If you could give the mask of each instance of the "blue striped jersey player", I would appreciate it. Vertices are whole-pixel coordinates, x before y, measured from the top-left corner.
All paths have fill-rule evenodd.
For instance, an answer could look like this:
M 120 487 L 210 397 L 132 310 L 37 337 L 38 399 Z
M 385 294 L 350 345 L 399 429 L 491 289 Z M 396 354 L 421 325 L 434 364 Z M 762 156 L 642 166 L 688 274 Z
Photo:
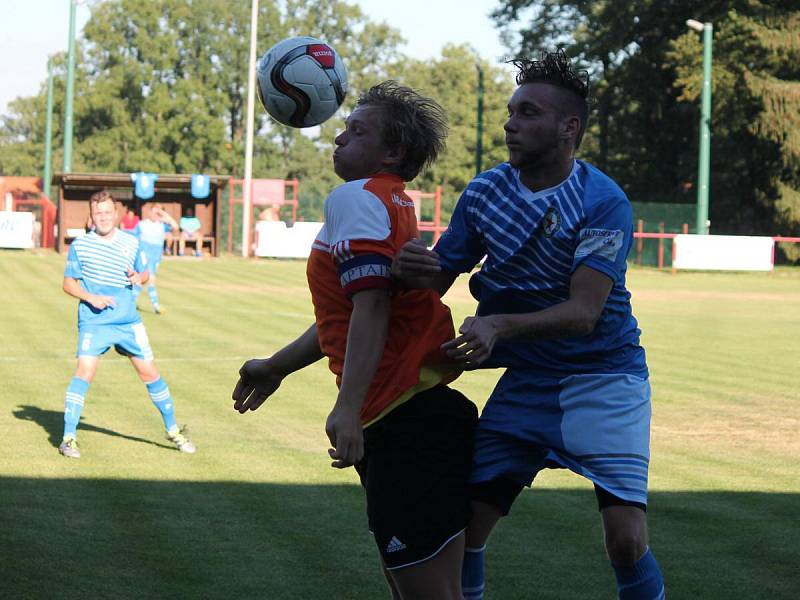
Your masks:
M 471 478 L 474 515 L 467 531 L 463 578 L 464 598 L 474 600 L 484 596 L 483 549 L 493 527 L 509 510 L 518 493 L 546 466 L 565 467 L 593 482 L 605 532 L 606 549 L 617 579 L 618 596 L 623 600 L 664 598 L 664 586 L 660 569 L 648 545 L 646 513 L 651 404 L 648 370 L 625 283 L 626 258 L 632 242 L 632 207 L 620 187 L 598 169 L 574 157 L 586 127 L 588 83 L 584 74 L 574 72 L 564 52 L 543 53 L 540 60 L 516 60 L 518 86 L 508 104 L 508 119 L 504 127 L 509 161 L 475 177 L 459 199 L 449 227 L 432 252 L 419 245 L 407 245 L 392 270 L 412 286 L 429 285 L 444 293 L 459 274 L 469 272 L 485 257 L 481 269 L 470 278 L 470 291 L 478 302 L 476 315 L 465 320 L 456 338 L 443 346 L 450 356 L 470 368 L 502 367 L 506 369 L 483 409 L 476 435 Z
M 196 448 L 175 423 L 174 404 L 167 385 L 161 377 L 155 365 L 147 334 L 136 307 L 136 287 L 146 282 L 149 276 L 146 255 L 142 252 L 137 237 L 117 229 L 117 208 L 113 197 L 105 190 L 91 196 L 89 203 L 94 230 L 71 243 L 64 275 L 63 288 L 66 293 L 80 300 L 78 308 L 78 341 L 76 370 L 65 395 L 64 434 L 58 451 L 67 458 L 80 458 L 80 452 L 77 443 L 77 429 L 87 392 L 96 372 L 99 358 L 113 346 L 117 352 L 128 357 L 162 417 L 167 437 L 181 452 L 194 453 Z
M 155 203 L 149 206 L 148 217 L 138 222 L 133 233 L 139 238 L 141 250 L 147 258 L 148 271 L 150 276 L 148 280 L 148 294 L 155 314 L 163 314 L 163 309 L 160 304 L 156 284 L 157 272 L 163 256 L 165 240 L 174 231 L 178 231 L 178 223 L 165 211 L 160 203 Z

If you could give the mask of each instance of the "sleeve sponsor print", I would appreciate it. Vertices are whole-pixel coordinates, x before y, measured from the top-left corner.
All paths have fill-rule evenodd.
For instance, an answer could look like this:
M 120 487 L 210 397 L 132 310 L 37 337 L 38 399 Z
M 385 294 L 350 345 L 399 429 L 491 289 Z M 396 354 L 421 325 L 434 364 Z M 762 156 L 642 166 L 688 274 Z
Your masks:
M 623 232 L 617 229 L 613 230 L 596 228 L 582 229 L 579 235 L 579 243 L 574 254 L 576 259 L 592 256 L 606 260 L 610 262 L 616 262 L 618 251 L 623 247 L 624 237 Z

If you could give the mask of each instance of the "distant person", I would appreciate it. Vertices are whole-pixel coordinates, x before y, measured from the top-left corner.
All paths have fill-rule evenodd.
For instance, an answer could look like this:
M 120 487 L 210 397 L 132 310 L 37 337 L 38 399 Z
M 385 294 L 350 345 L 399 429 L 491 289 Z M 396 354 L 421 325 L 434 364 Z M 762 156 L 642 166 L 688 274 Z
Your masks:
M 122 230 L 128 233 L 135 233 L 136 226 L 140 221 L 139 217 L 137 216 L 132 208 L 127 208 L 125 214 L 120 222 L 120 226 Z
M 155 203 L 150 206 L 147 218 L 139 222 L 134 232 L 140 240 L 140 248 L 147 258 L 147 264 L 150 275 L 148 282 L 148 294 L 155 314 L 161 314 L 163 310 L 160 305 L 156 285 L 157 272 L 164 253 L 165 236 L 170 232 L 178 229 L 178 223 L 163 208 L 161 204 Z
M 167 385 L 156 368 L 145 328 L 136 309 L 136 295 L 133 288 L 146 282 L 148 278 L 146 255 L 139 250 L 139 239 L 116 228 L 117 217 L 115 201 L 106 190 L 93 194 L 88 202 L 95 230 L 73 241 L 70 246 L 63 282 L 63 291 L 80 300 L 78 311 L 78 342 L 76 371 L 66 390 L 63 440 L 58 451 L 67 458 L 80 458 L 76 432 L 87 391 L 95 375 L 100 356 L 104 354 L 113 346 L 118 353 L 128 357 L 147 390 L 153 403 L 161 414 L 167 437 L 181 452 L 195 453 L 195 446 L 175 423 L 174 403 Z
M 187 207 L 185 214 L 180 220 L 180 225 L 179 256 L 184 256 L 185 250 L 186 240 L 195 242 L 195 256 L 202 256 L 202 242 L 203 236 L 201 232 L 202 225 L 199 219 L 194 215 L 194 211 L 192 207 Z
M 258 221 L 268 221 L 272 222 L 276 221 L 280 221 L 280 204 L 273 204 L 273 205 L 260 211 L 258 215 Z
M 324 427 L 331 445 L 328 453 L 335 468 L 355 467 L 366 491 L 367 519 L 394 599 L 410 600 L 461 600 L 460 569 L 463 555 L 464 533 L 470 514 L 467 480 L 477 409 L 465 396 L 446 385 L 458 375 L 439 347 L 454 335 L 451 313 L 434 291 L 397 289 L 389 272 L 392 258 L 405 242 L 419 235 L 413 202 L 405 192 L 405 182 L 411 180 L 443 150 L 447 122 L 439 104 L 393 82 L 384 82 L 364 93 L 335 142 L 334 171 L 345 182 L 331 191 L 324 204 L 325 224 L 313 244 L 307 267 L 308 282 L 317 322 L 296 340 L 266 359 L 247 361 L 240 370 L 240 378 L 233 393 L 236 409 L 242 413 L 257 409 L 288 375 L 327 355 L 340 392 Z M 353 556 L 351 548 L 338 548 L 334 561 Z M 322 595 L 337 597 L 336 589 Z

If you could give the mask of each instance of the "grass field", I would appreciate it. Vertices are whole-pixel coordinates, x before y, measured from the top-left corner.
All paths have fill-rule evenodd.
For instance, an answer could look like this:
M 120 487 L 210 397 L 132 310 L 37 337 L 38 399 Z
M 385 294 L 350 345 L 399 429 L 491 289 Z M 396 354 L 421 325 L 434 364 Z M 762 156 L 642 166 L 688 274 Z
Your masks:
M 60 291 L 64 258 L 52 253 L 0 252 L 0 276 L 5 283 L 0 318 L 0 430 L 6 447 L 0 454 L 0 598 L 180 598 L 379 599 L 388 597 L 365 521 L 362 492 L 354 472 L 329 469 L 323 423 L 335 395 L 334 381 L 323 361 L 287 380 L 274 398 L 255 414 L 237 415 L 229 398 L 240 364 L 249 357 L 268 355 L 310 324 L 311 311 L 302 262 L 176 259 L 163 262 L 158 283 L 166 315 L 153 315 L 145 294 L 139 301 L 159 367 L 175 398 L 179 422 L 187 422 L 199 450 L 195 456 L 179 454 L 163 438 L 159 416 L 127 360 L 111 353 L 105 357 L 87 397 L 79 432 L 83 459 L 68 462 L 56 453 L 62 430 L 63 395 L 74 368 L 76 302 Z M 651 543 L 662 566 L 670 598 L 797 598 L 800 594 L 800 413 L 800 270 L 780 270 L 772 274 L 677 274 L 635 269 L 628 275 L 651 369 L 654 397 L 650 505 Z M 564 471 L 543 472 L 534 491 L 525 491 L 490 540 L 488 556 L 488 600 L 614 598 L 616 589 L 604 555 L 593 491 L 587 482 Z M 467 373 L 455 385 L 482 406 L 500 372 Z M 458 320 L 469 314 L 473 307 L 463 281 L 446 298 Z

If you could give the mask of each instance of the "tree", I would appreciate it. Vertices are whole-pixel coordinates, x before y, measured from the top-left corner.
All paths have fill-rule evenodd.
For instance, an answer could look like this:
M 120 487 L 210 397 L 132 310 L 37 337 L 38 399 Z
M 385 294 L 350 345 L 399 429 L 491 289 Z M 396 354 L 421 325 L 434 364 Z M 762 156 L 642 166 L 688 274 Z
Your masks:
M 443 220 L 448 221 L 458 197 L 475 174 L 477 98 L 477 64 L 484 70 L 485 85 L 483 127 L 483 170 L 507 159 L 503 127 L 507 114 L 507 103 L 513 90 L 512 80 L 507 70 L 491 65 L 468 46 L 447 45 L 443 50 L 441 58 L 434 60 L 419 60 L 409 59 L 396 65 L 396 78 L 402 83 L 416 89 L 440 102 L 448 115 L 449 129 L 446 151 L 427 173 L 423 173 L 409 186 L 431 192 L 437 184 L 443 187 Z
M 698 110 L 697 97 L 702 51 L 696 33 L 686 32 L 686 18 L 713 22 L 716 28 L 714 75 L 715 106 L 712 121 L 712 155 L 711 216 L 714 233 L 772 233 L 783 227 L 795 230 L 800 223 L 794 210 L 797 189 L 796 136 L 798 65 L 796 36 L 798 12 L 796 2 L 788 0 L 770 2 L 742 0 L 733 2 L 684 0 L 592 1 L 503 0 L 493 16 L 509 42 L 528 54 L 539 48 L 566 44 L 592 73 L 595 103 L 584 155 L 612 174 L 635 201 L 695 201 L 691 183 L 696 178 Z M 515 28 L 522 28 L 517 42 L 513 37 Z
M 73 162 L 74 170 L 184 172 L 213 172 L 242 176 L 250 18 L 250 3 L 243 0 L 110 0 L 95 5 L 80 44 L 74 108 L 75 155 Z M 349 61 L 352 83 L 357 90 L 363 72 L 376 72 L 395 55 L 400 36 L 386 25 L 370 24 L 357 6 L 336 0 L 318 0 L 312 3 L 290 0 L 282 2 L 260 2 L 258 45 L 262 52 L 282 38 L 310 31 L 332 43 Z M 43 91 L 37 97 L 17 100 L 0 128 L 0 170 L 9 174 L 41 162 L 43 130 Z M 286 159 L 292 157 L 288 147 L 305 147 L 301 132 L 272 126 L 263 110 L 257 110 L 256 127 L 261 133 L 257 148 L 269 157 L 255 163 L 269 172 L 253 171 L 256 176 L 283 177 L 289 170 Z M 54 122 L 56 139 L 61 135 L 60 124 Z M 56 78 L 62 90 L 63 73 Z

